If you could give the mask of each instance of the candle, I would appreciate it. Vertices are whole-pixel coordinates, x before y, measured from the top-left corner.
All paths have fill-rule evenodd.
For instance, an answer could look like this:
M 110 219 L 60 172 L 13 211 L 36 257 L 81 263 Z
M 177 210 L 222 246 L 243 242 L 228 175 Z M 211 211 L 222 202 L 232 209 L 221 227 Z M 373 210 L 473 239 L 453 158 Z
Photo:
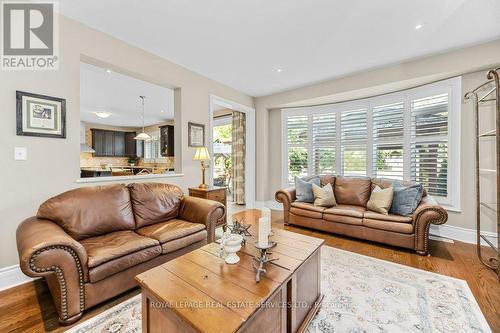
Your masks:
M 268 217 L 270 220 L 271 216 L 271 210 L 268 208 L 265 207 L 261 209 L 261 217 Z
M 266 217 L 262 217 L 260 218 L 259 218 L 258 239 L 258 246 L 262 248 L 267 247 L 268 245 L 268 238 L 270 230 L 270 219 Z

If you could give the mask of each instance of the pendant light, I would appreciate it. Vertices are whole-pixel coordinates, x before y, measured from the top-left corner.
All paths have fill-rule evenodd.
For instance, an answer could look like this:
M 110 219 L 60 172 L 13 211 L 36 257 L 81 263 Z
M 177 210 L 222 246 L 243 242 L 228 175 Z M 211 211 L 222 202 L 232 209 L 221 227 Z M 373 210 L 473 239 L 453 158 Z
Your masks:
M 145 105 L 145 96 L 139 96 L 142 102 L 142 132 L 135 136 L 134 139 L 137 140 L 148 140 L 152 138 L 147 134 L 145 132 Z

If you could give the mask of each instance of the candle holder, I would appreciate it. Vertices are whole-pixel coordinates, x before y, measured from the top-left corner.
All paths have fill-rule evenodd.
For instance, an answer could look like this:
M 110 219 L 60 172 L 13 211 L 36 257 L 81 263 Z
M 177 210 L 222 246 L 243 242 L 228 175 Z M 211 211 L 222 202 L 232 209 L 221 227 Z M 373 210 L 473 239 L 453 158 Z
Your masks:
M 254 268 L 256 271 L 256 283 L 260 282 L 261 278 L 261 275 L 267 273 L 266 269 L 264 268 L 264 264 L 278 260 L 280 258 L 273 258 L 271 259 L 267 256 L 273 253 L 267 251 L 269 251 L 269 250 L 277 245 L 277 243 L 273 241 L 269 241 L 267 245 L 268 246 L 263 247 L 259 246 L 258 242 L 255 242 L 255 247 L 259 250 L 260 254 L 258 257 L 254 255 L 252 264 Z M 258 263 L 258 266 L 255 265 L 255 262 Z
M 236 234 L 230 234 L 224 235 L 220 242 L 220 257 L 223 257 L 225 251 L 226 255 L 225 262 L 228 264 L 234 264 L 239 263 L 240 259 L 237 254 L 237 253 L 242 247 L 243 236 Z
M 229 228 L 231 234 L 234 234 L 241 235 L 243 239 L 242 241 L 242 245 L 246 245 L 246 237 L 249 237 L 253 235 L 249 232 L 249 228 L 252 226 L 244 223 L 245 219 L 243 219 L 240 221 L 234 218 L 233 219 L 233 224 L 227 228 Z

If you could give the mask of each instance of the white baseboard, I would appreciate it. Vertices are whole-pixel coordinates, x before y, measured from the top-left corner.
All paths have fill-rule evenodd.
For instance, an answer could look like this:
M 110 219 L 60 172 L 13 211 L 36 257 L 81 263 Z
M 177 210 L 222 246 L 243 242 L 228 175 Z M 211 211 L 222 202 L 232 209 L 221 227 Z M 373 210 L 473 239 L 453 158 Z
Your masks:
M 445 224 L 443 225 L 431 225 L 430 232 L 432 234 L 439 237 L 451 239 L 467 243 L 474 244 L 476 243 L 476 231 L 472 229 L 463 228 Z M 267 201 L 255 201 L 255 208 L 260 208 L 265 207 L 276 210 L 283 210 L 283 205 L 273 200 Z M 498 244 L 497 234 L 493 232 L 482 232 L 482 235 L 486 236 L 493 244 Z M 484 240 L 480 240 L 482 245 L 487 245 Z
M 277 202 L 277 201 L 270 200 L 268 201 L 255 201 L 254 206 L 256 208 L 261 208 L 266 207 L 275 210 L 283 210 L 283 206 L 282 204 Z
M 474 229 L 470 229 L 449 225 L 443 224 L 445 225 L 431 225 L 430 229 L 430 233 L 439 237 L 448 238 L 463 242 L 472 244 L 476 244 L 476 232 Z M 498 244 L 497 233 L 483 231 L 481 234 L 485 236 L 494 244 Z M 481 245 L 486 245 L 488 244 L 481 239 Z
M 27 276 L 23 273 L 18 265 L 8 266 L 9 267 L 0 268 L 0 291 L 28 282 L 34 280 L 34 279 Z

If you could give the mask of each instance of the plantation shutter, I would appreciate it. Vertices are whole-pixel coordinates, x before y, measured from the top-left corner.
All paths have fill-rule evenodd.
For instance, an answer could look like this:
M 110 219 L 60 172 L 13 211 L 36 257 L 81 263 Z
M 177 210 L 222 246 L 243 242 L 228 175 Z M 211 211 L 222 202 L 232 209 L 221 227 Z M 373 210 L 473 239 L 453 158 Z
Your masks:
M 288 182 L 293 184 L 295 176 L 302 177 L 307 176 L 308 172 L 308 145 L 309 141 L 308 128 L 308 115 L 291 115 L 286 118 L 287 148 L 288 172 Z
M 336 171 L 336 126 L 336 115 L 333 113 L 326 113 L 322 114 L 314 114 L 312 117 L 312 173 L 316 175 L 325 174 L 334 174 Z
M 355 110 L 345 111 L 341 113 L 341 133 L 342 155 L 343 175 L 366 175 L 367 159 L 366 148 L 367 126 L 367 109 L 359 109 Z
M 412 100 L 411 105 L 411 180 L 421 183 L 431 195 L 442 197 L 447 197 L 448 193 L 447 178 L 448 180 L 448 126 L 449 98 L 448 93 Z
M 404 135 L 404 102 L 390 104 L 377 106 L 373 107 L 372 119 L 373 129 L 373 168 L 372 172 L 375 177 L 382 177 L 398 179 L 403 179 L 403 165 L 404 161 L 403 156 L 404 151 L 403 147 Z

